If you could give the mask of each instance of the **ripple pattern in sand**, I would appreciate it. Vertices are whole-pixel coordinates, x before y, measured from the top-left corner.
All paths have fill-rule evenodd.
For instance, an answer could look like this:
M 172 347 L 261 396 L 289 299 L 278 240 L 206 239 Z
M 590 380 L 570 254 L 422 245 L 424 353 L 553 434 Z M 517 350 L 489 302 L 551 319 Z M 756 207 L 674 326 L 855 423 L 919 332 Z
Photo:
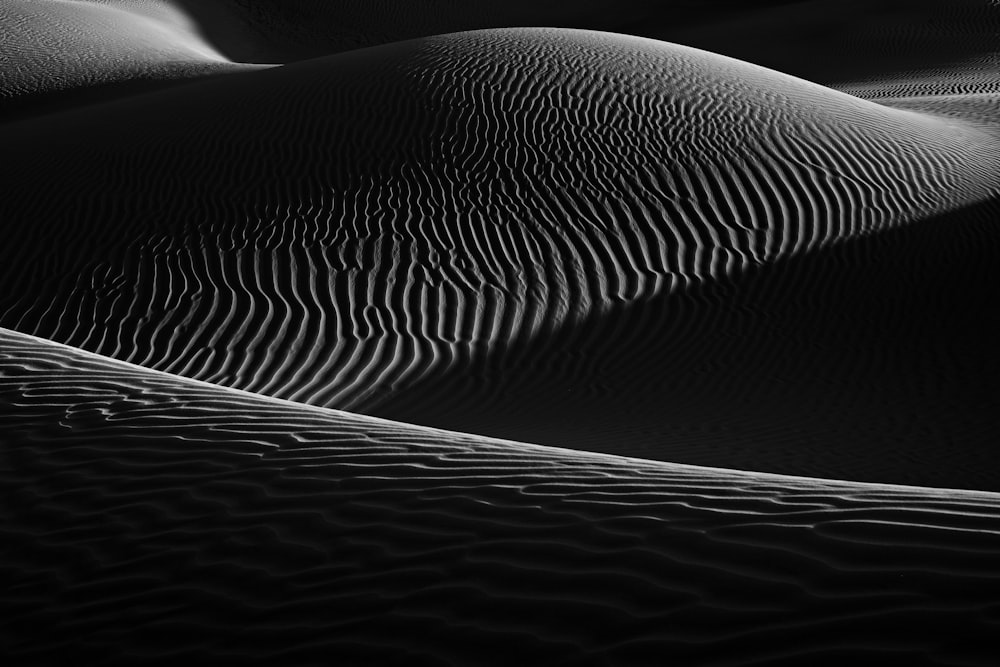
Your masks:
M 95 154 L 89 141 L 69 140 L 57 158 L 30 155 L 35 132 L 60 132 L 49 124 L 22 123 L 12 141 L 17 166 L 4 176 L 13 186 L 3 205 L 21 240 L 2 251 L 3 283 L 12 285 L 0 321 L 7 326 L 110 356 L 220 384 L 319 405 L 361 409 L 463 360 L 515 348 L 554 327 L 776 260 L 893 227 L 989 195 L 997 168 L 993 138 L 977 126 L 876 105 L 761 68 L 685 47 L 603 33 L 537 29 L 466 33 L 377 48 L 164 93 L 75 117 L 74 136 L 116 136 Z M 56 164 L 67 190 L 42 194 L 38 188 Z
M 478 438 L 289 403 L 172 377 L 5 330 L 0 338 L 0 400 L 4 404 L 0 474 L 4 536 L 0 568 L 12 583 L 4 597 L 0 633 L 4 654 L 23 664 L 58 659 L 71 646 L 75 661 L 122 665 L 142 658 L 172 664 L 191 656 L 306 664 L 333 659 L 342 664 L 644 664 L 652 658 L 711 665 L 831 663 L 874 654 L 926 664 L 991 664 L 1000 597 L 1000 501 L 996 494 L 857 484 L 670 465 Z

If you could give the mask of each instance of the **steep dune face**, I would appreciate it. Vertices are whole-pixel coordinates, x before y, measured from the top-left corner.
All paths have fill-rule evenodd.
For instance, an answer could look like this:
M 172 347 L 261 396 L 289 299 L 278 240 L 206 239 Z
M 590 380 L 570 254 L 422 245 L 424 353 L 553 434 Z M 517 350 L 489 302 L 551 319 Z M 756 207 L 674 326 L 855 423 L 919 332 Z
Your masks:
M 979 126 L 872 104 L 775 72 L 686 47 L 610 34 L 560 30 L 506 30 L 458 34 L 356 52 L 159 94 L 60 119 L 12 126 L 4 179 L 13 193 L 1 204 L 18 240 L 1 250 L 4 325 L 135 363 L 217 383 L 318 405 L 367 410 L 406 400 L 406 391 L 456 369 L 475 372 L 447 389 L 441 405 L 469 396 L 489 407 L 498 372 L 518 366 L 504 355 L 551 343 L 553 331 L 625 307 L 656 309 L 662 297 L 853 238 L 881 232 L 988 197 L 996 189 L 997 142 Z M 555 386 L 571 391 L 581 378 L 576 372 L 555 378 Z M 601 340 L 612 351 L 629 337 L 621 332 Z M 59 148 L 40 156 L 34 148 L 42 137 Z M 53 192 L 45 183 L 54 176 L 67 185 Z
M 19 114 L 66 105 L 68 99 L 78 103 L 87 90 L 94 101 L 113 96 L 110 92 L 131 83 L 128 90 L 147 89 L 167 82 L 257 68 L 233 64 L 199 35 L 197 26 L 184 14 L 165 5 L 128 3 L 100 4 L 91 2 L 58 0 L 7 0 L 0 5 L 0 104 L 0 121 Z M 77 91 L 76 96 L 70 98 L 69 91 Z
M 4 545 L 0 573 L 16 583 L 3 595 L 0 640 L 4 655 L 21 665 L 64 659 L 91 664 L 177 663 L 193 659 L 261 664 L 661 664 L 663 658 L 703 665 L 834 665 L 875 655 L 912 664 L 992 664 L 1000 584 L 1000 495 L 846 483 L 685 467 L 546 448 L 432 430 L 269 399 L 158 373 L 4 330 L 0 335 L 0 473 Z

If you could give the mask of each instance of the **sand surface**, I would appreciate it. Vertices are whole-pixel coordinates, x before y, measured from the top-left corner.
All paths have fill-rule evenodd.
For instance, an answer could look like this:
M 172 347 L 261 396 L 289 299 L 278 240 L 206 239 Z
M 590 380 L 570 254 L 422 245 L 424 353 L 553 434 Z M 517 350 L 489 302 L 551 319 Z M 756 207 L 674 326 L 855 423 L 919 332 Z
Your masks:
M 976 298 L 956 302 L 951 294 L 995 282 L 979 237 L 990 215 L 1000 144 L 980 123 L 886 107 L 746 63 L 668 43 L 604 33 L 545 29 L 468 32 L 384 46 L 188 86 L 76 113 L 72 125 L 44 118 L 18 124 L 4 181 L 15 185 L 3 205 L 20 241 L 1 251 L 5 283 L 24 285 L 5 295 L 0 324 L 156 369 L 291 400 L 384 415 L 433 426 L 680 462 L 878 481 L 995 488 L 984 464 L 994 464 L 996 369 L 989 359 L 997 326 L 973 327 L 963 348 L 955 349 L 954 330 L 983 312 Z M 34 149 L 43 138 L 61 144 L 60 187 L 39 198 L 37 186 L 51 170 L 51 156 Z M 969 457 L 950 462 L 954 441 L 968 439 Z M 99 223 L 80 223 L 80 209 L 101 210 Z M 944 230 L 947 214 L 966 220 L 957 234 Z M 806 280 L 795 276 L 803 262 L 817 265 Z M 872 445 L 885 451 L 872 462 L 867 453 Z
M 1000 90 L 996 41 L 1000 7 L 988 2 L 770 2 L 392 3 L 206 0 L 12 0 L 0 6 L 0 221 L 0 474 L 4 516 L 2 649 L 24 663 L 225 660 L 295 664 L 837 664 L 847 659 L 901 659 L 908 664 L 988 664 L 1000 617 L 999 550 L 1000 286 Z
M 183 81 L 227 73 L 262 69 L 259 65 L 233 63 L 202 35 L 202 31 L 187 15 L 166 2 L 147 1 L 93 2 L 81 0 L 5 0 L 0 7 L 0 37 L 4 45 L 0 53 L 0 121 L 23 118 L 164 87 Z
M 338 411 L 308 407 L 151 371 L 6 330 L 1 333 L 0 398 L 3 402 L 4 575 L 17 582 L 6 593 L 5 653 L 20 664 L 73 656 L 75 663 L 205 659 L 282 664 L 621 664 L 661 664 L 662 655 L 687 664 L 839 664 L 850 658 L 902 660 L 910 664 L 972 664 L 993 650 L 1000 591 L 1000 494 L 861 484 L 684 466 L 549 448 L 426 429 Z

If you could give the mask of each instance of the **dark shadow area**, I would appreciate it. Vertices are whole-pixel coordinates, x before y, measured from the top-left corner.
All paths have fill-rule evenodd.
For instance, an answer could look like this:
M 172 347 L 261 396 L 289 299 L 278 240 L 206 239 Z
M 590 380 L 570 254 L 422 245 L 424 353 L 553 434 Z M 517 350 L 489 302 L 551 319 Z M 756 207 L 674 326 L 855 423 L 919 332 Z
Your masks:
M 719 10 L 700 12 L 681 22 L 669 17 L 648 17 L 643 21 L 622 25 L 621 32 L 679 43 L 743 60 L 825 85 L 893 76 L 928 69 L 935 71 L 994 50 L 996 30 L 1000 28 L 1000 13 L 987 3 L 964 2 L 946 5 L 930 0 L 848 0 L 840 2 L 825 0 L 804 0 L 799 2 L 719 3 Z M 969 31 L 971 25 L 981 29 Z
M 66 111 L 74 111 L 84 108 L 119 101 L 126 98 L 162 91 L 192 83 L 219 79 L 241 71 L 226 72 L 206 68 L 206 72 L 202 75 L 179 78 L 149 79 L 140 79 L 93 85 L 83 87 L 26 95 L 4 100 L 0 104 L 0 124 L 36 118 Z
M 391 419 L 530 442 L 683 463 L 874 482 L 999 490 L 995 472 L 1000 465 L 996 434 L 1000 428 L 1000 202 L 992 201 L 874 236 L 858 239 L 752 270 L 737 278 L 613 309 L 599 316 L 554 330 L 452 369 L 450 373 L 375 401 L 362 411 Z
M 197 22 L 204 37 L 218 50 L 237 62 L 291 62 L 398 41 L 469 30 L 520 27 L 551 27 L 589 29 L 660 38 L 654 33 L 666 26 L 675 29 L 736 17 L 745 17 L 748 12 L 783 5 L 800 4 L 802 0 L 760 0 L 753 2 L 726 0 L 679 0 L 663 3 L 646 0 L 624 0 L 615 4 L 597 0 L 568 3 L 539 3 L 528 0 L 511 0 L 501 6 L 491 2 L 446 3 L 423 3 L 410 6 L 359 8 L 360 3 L 342 2 L 319 3 L 309 0 L 219 0 L 213 3 L 194 0 L 177 0 L 178 4 Z
M 0 579 L 11 583 L 0 600 L 0 651 L 11 665 L 197 665 L 461 667 L 576 666 L 840 667 L 846 664 L 959 665 L 993 667 L 1000 582 L 1000 497 L 924 489 L 873 490 L 817 481 L 804 483 L 656 466 L 635 467 L 623 460 L 566 456 L 329 414 L 166 378 L 0 331 L 0 518 L 3 528 Z
M 246 14 L 254 9 L 254 5 L 236 0 L 213 1 L 207 2 L 203 0 L 175 0 L 176 4 L 188 14 L 196 23 L 203 38 L 219 52 L 234 62 L 249 63 L 263 63 L 288 62 L 296 59 L 298 55 L 291 40 L 286 44 L 275 43 L 274 38 L 248 21 Z M 255 3 L 259 6 L 263 3 Z

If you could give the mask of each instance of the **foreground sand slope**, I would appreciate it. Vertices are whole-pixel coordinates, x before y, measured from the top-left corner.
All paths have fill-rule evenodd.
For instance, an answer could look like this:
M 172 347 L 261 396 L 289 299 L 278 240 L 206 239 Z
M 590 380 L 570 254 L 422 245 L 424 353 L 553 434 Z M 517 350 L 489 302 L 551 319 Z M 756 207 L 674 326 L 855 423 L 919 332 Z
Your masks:
M 832 665 L 874 655 L 911 664 L 993 664 L 1000 595 L 1000 495 L 846 483 L 661 464 L 466 436 L 269 399 L 143 369 L 5 330 L 0 335 L 0 509 L 4 526 L 0 568 L 8 585 L 0 615 L 1 651 L 20 665 L 67 657 L 89 664 L 179 663 L 190 658 L 293 664 L 567 664 Z
M 997 187 L 998 142 L 978 125 L 884 107 L 729 58 L 661 42 L 586 31 L 530 29 L 465 33 L 403 43 L 190 86 L 73 114 L 10 125 L 2 177 L 9 191 L 0 208 L 16 240 L 0 249 L 0 320 L 5 326 L 153 368 L 311 404 L 361 410 L 392 409 L 411 389 L 443 409 L 425 419 L 446 427 L 455 399 L 475 398 L 484 424 L 517 420 L 516 409 L 487 414 L 511 372 L 532 373 L 515 355 L 552 348 L 555 334 L 629 307 L 662 318 L 662 298 L 851 239 L 868 237 L 988 198 Z M 554 398 L 580 387 L 601 387 L 600 371 L 581 362 L 551 377 L 527 377 Z M 716 408 L 705 421 L 724 425 L 730 436 L 759 426 L 727 422 L 732 402 L 710 401 Z M 605 357 L 625 351 L 634 331 L 611 331 L 596 347 Z M 598 410 L 611 434 L 630 429 L 632 415 Z M 680 329 L 706 316 L 665 305 Z M 658 446 L 665 438 L 637 428 L 629 437 Z M 427 392 L 428 383 L 455 370 L 460 380 Z M 856 391 L 849 380 L 835 387 L 834 404 Z M 636 385 L 623 404 L 658 395 Z M 805 377 L 798 393 L 826 384 L 824 378 Z M 668 352 L 674 342 L 669 331 L 654 346 Z M 545 395 L 526 395 L 545 414 Z M 932 391 L 911 413 L 938 400 Z M 916 374 L 918 385 L 933 387 L 935 380 Z M 543 429 L 518 439 L 542 440 Z

